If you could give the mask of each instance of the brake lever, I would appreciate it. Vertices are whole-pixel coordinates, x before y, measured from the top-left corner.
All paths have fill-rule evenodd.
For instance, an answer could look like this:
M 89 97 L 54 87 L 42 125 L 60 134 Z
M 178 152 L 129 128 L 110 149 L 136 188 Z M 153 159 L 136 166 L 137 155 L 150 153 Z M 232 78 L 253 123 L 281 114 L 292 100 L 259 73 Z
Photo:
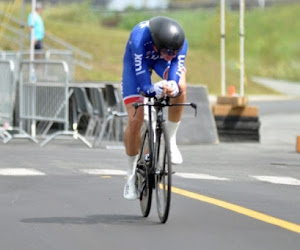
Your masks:
M 195 103 L 190 103 L 190 105 L 193 109 L 194 107 L 195 113 L 195 118 L 197 115 L 197 104 Z

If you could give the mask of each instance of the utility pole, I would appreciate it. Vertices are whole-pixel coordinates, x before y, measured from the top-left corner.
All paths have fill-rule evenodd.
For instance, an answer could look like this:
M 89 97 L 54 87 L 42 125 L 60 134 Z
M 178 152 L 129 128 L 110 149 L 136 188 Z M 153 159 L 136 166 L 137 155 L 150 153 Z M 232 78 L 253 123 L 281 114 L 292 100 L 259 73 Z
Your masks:
M 244 20 L 245 4 L 245 0 L 240 0 L 240 96 L 243 97 L 244 95 L 244 77 L 245 73 L 244 66 Z
M 220 30 L 221 36 L 221 64 L 220 62 L 221 70 L 221 95 L 224 96 L 225 96 L 226 88 L 226 83 L 225 58 L 225 0 L 221 0 L 221 14 L 220 12 L 221 20 Z
M 261 9 L 264 10 L 265 6 L 265 0 L 258 0 L 258 4 Z
M 21 3 L 20 17 L 21 21 L 20 28 L 20 37 L 19 48 L 20 54 L 23 50 L 24 36 L 25 23 L 24 18 L 24 13 L 25 5 L 24 1 L 26 0 L 22 0 Z

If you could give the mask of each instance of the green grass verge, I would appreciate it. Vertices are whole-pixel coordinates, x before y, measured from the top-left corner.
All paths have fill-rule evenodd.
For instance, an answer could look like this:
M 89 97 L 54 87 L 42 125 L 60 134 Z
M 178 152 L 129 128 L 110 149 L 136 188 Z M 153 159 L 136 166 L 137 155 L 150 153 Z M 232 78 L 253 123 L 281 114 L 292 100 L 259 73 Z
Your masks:
M 81 4 L 63 5 L 45 8 L 43 14 L 46 30 L 84 50 L 90 52 L 94 58 L 92 62 L 94 70 L 90 71 L 76 68 L 76 81 L 121 81 L 123 52 L 131 29 L 137 22 L 158 15 L 165 15 L 174 18 L 180 22 L 185 30 L 189 45 L 189 49 L 186 64 L 188 71 L 187 81 L 191 84 L 202 84 L 207 85 L 209 93 L 220 94 L 220 20 L 219 9 L 205 11 L 201 9 L 166 12 L 129 12 L 120 14 L 103 12 L 96 10 L 91 10 L 89 4 Z M 245 21 L 245 94 L 271 94 L 275 92 L 257 85 L 251 81 L 251 76 L 255 75 L 295 81 L 300 81 L 300 22 L 298 22 L 298 16 L 300 12 L 300 4 L 267 7 L 264 12 L 259 9 L 253 9 L 246 12 Z M 239 12 L 226 12 L 226 86 L 233 84 L 239 90 Z M 0 46 L 5 49 L 17 49 L 10 43 L 0 37 Z M 30 10 L 30 6 L 26 7 L 26 16 Z M 15 9 L 15 15 L 19 16 L 19 10 Z

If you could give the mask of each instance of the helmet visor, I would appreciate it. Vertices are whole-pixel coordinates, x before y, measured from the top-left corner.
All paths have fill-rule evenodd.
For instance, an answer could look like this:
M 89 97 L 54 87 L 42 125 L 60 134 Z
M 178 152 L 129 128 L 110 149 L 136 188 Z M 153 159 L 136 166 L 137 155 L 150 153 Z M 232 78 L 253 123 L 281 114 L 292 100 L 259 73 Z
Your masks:
M 167 49 L 163 48 L 159 51 L 162 53 L 170 56 L 174 56 L 178 54 L 179 50 Z

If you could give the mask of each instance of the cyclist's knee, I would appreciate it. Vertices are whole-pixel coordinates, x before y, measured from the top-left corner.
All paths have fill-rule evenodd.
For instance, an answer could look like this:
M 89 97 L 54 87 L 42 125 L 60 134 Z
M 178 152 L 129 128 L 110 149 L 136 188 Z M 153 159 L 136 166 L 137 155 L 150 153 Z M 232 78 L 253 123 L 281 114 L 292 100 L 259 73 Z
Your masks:
M 128 122 L 127 126 L 130 132 L 135 133 L 136 133 L 141 130 L 143 124 L 143 120 L 137 119 L 130 119 Z
M 126 107 L 128 115 L 128 122 L 127 126 L 130 131 L 139 131 L 141 128 L 143 124 L 144 118 L 144 111 L 143 107 L 138 107 L 140 108 L 136 109 L 131 105 L 133 104 L 127 104 Z
M 186 85 L 184 84 L 180 86 L 179 89 L 179 93 L 177 97 L 173 98 L 171 98 L 171 103 L 181 103 L 186 101 Z

